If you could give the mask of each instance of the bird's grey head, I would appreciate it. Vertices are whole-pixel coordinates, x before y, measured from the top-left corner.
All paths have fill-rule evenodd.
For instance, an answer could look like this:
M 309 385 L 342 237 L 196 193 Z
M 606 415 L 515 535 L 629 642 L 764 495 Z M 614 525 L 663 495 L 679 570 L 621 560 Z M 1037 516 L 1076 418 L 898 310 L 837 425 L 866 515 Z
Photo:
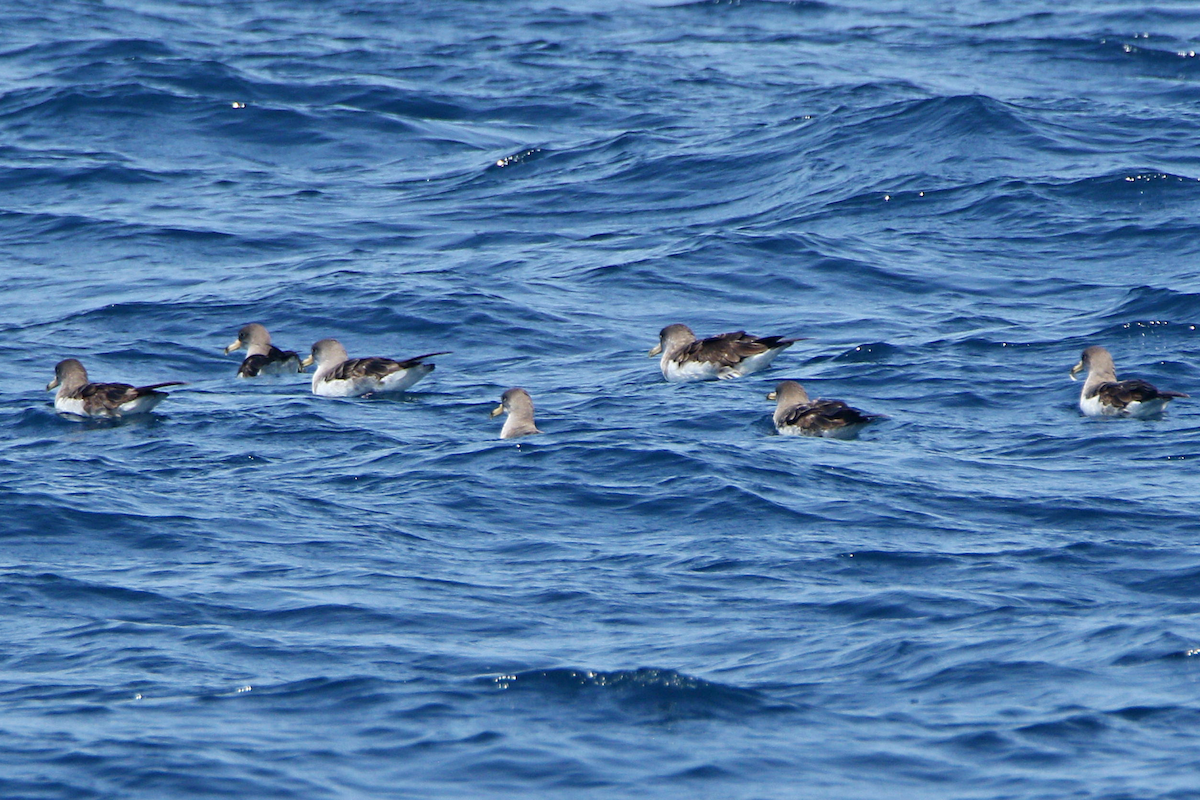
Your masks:
M 779 406 L 784 407 L 801 404 L 809 402 L 809 397 L 802 385 L 795 381 L 787 380 L 779 383 L 774 391 L 768 394 L 766 398 L 776 401 Z
M 328 338 L 316 342 L 312 347 L 311 354 L 311 358 L 318 363 L 339 362 L 347 360 L 347 353 L 345 349 L 337 339 Z
M 1102 346 L 1090 346 L 1082 352 L 1080 360 L 1072 369 L 1070 373 L 1073 379 L 1078 373 L 1086 371 L 1090 374 L 1094 374 L 1108 380 L 1115 379 L 1115 366 L 1110 352 Z
M 507 412 L 512 413 L 516 410 L 528 410 L 532 416 L 533 408 L 533 402 L 531 397 L 525 389 L 518 387 L 507 389 L 502 395 L 501 400 L 502 405 Z
M 668 354 L 682 346 L 696 340 L 694 332 L 687 326 L 679 323 L 675 323 L 665 327 L 660 331 L 658 344 L 648 352 L 651 357 L 664 353 Z
M 89 381 L 86 370 L 80 361 L 72 358 L 60 361 L 55 367 L 55 378 L 46 386 L 47 390 L 51 390 L 60 386 L 64 387 L 64 391 L 70 391 L 84 385 Z
M 271 340 L 270 334 L 264 326 L 258 323 L 250 323 L 242 327 L 238 335 L 238 339 L 245 344 L 270 344 Z
M 252 353 L 269 351 L 271 340 L 268 330 L 262 325 L 257 323 L 250 323 L 240 329 L 236 340 L 225 348 L 226 354 L 245 348 Z

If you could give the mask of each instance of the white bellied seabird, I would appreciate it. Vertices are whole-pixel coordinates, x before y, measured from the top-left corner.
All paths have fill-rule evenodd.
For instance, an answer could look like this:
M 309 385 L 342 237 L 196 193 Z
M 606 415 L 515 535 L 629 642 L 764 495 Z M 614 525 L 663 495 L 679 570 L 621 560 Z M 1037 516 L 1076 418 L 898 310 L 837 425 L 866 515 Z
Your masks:
M 800 383 L 788 380 L 780 382 L 774 391 L 767 395 L 767 399 L 776 401 L 777 405 L 773 417 L 774 424 L 778 432 L 785 435 L 802 435 L 844 439 L 854 438 L 864 426 L 884 417 L 880 415 L 868 414 L 849 406 L 844 401 L 833 399 L 810 399 Z
M 648 352 L 651 357 L 661 354 L 660 364 L 664 377 L 670 381 L 725 379 L 740 377 L 764 369 L 785 349 L 801 339 L 785 338 L 779 336 L 755 337 L 740 331 L 721 334 L 698 341 L 692 330 L 683 324 L 671 324 L 661 330 L 659 344 Z
M 57 412 L 82 417 L 106 417 L 113 418 L 149 412 L 168 396 L 168 392 L 158 391 L 164 387 L 182 385 L 182 381 L 172 381 L 138 387 L 121 383 L 91 383 L 81 362 L 75 359 L 65 359 L 55 366 L 55 378 L 46 386 L 47 390 L 58 389 L 54 404 Z
M 403 392 L 435 369 L 435 364 L 423 363 L 424 359 L 450 352 L 444 351 L 425 354 L 402 361 L 379 357 L 349 358 L 345 349 L 336 339 L 322 339 L 314 344 L 310 355 L 301 362 L 302 368 L 317 363 L 312 380 L 312 392 L 317 395 L 335 397 L 354 397 L 373 393 L 378 394 Z
M 1087 370 L 1087 376 L 1081 392 L 1079 406 L 1083 414 L 1092 417 L 1122 417 L 1147 418 L 1161 414 L 1169 401 L 1175 398 L 1187 398 L 1188 394 L 1172 391 L 1160 390 L 1148 382 L 1140 379 L 1117 381 L 1112 356 L 1106 348 L 1099 346 L 1090 346 L 1083 351 L 1080 362 L 1073 367 L 1070 373 L 1073 380 L 1078 373 Z
M 295 351 L 284 351 L 272 345 L 270 334 L 262 324 L 252 323 L 242 327 L 236 340 L 225 348 L 225 353 L 229 354 L 244 347 L 248 352 L 238 371 L 237 377 L 242 378 L 300 372 L 300 358 Z
M 534 425 L 534 406 L 531 398 L 527 391 L 522 388 L 515 387 L 507 390 L 503 393 L 500 405 L 490 412 L 490 417 L 495 417 L 507 411 L 508 415 L 499 435 L 501 439 L 514 438 L 534 434 L 543 433 Z

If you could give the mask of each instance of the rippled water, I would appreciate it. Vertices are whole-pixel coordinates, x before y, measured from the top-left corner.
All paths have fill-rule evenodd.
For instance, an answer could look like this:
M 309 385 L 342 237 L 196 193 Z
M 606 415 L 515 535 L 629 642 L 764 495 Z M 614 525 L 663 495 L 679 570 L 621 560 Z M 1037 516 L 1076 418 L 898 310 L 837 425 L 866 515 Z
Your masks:
M 1200 797 L 1193 766 L 1200 723 L 1200 554 L 1196 516 L 1200 410 L 1187 399 L 1153 422 L 1084 420 L 1067 372 L 1087 344 L 1108 346 L 1121 374 L 1200 396 L 1200 11 L 1191 3 L 735 3 L 433 2 L 81 3 L 0 7 L 0 298 L 1 552 L 0 795 L 16 798 L 683 797 Z M 401 399 L 315 399 L 304 375 L 244 382 L 221 350 L 248 321 L 264 322 L 285 349 L 334 335 L 355 355 L 409 356 L 444 349 L 436 371 Z M 733 329 L 805 337 L 760 375 L 722 383 L 667 385 L 646 352 L 670 321 L 710 334 Z M 96 380 L 187 381 L 150 418 L 80 423 L 58 418 L 43 387 L 64 357 L 80 357 Z M 774 436 L 766 394 L 783 377 L 889 418 L 850 443 Z M 544 436 L 503 442 L 487 413 L 513 384 L 533 394 Z

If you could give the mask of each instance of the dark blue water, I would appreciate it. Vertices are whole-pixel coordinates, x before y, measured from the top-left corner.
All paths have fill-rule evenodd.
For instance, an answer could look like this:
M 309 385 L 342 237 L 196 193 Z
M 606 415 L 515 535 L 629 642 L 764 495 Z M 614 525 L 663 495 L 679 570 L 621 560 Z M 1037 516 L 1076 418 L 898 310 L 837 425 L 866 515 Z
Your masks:
M 1156 422 L 1084 420 L 1067 372 L 1088 344 L 1108 346 L 1120 372 L 1200 397 L 1200 10 L 1191 2 L 739 2 L 623 5 L 593 2 L 67 2 L 0 6 L 0 501 L 0 796 L 7 798 L 799 798 L 1195 798 L 1200 726 L 1200 400 L 1179 400 Z M 304 376 L 243 382 L 221 348 L 249 321 L 264 322 L 285 349 L 336 336 L 355 355 L 409 356 L 444 349 L 436 371 L 402 399 L 315 399 Z M 733 329 L 806 337 L 761 375 L 723 383 L 667 385 L 646 352 L 671 321 L 710 334 Z M 115 424 L 59 419 L 42 389 L 64 357 L 80 357 L 96 380 L 187 381 L 152 417 Z M 766 394 L 783 377 L 889 418 L 850 443 L 774 436 Z M 503 443 L 487 413 L 513 384 L 533 394 L 544 436 Z

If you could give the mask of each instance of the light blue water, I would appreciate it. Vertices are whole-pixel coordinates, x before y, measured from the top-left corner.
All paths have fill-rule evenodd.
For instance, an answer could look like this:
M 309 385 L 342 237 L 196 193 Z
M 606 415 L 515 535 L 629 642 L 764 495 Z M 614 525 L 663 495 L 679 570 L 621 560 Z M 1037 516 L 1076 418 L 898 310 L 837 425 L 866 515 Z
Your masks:
M 0 601 L 0 795 L 6 798 L 364 797 L 921 798 L 1200 797 L 1194 766 L 1200 720 L 1200 527 L 1196 524 L 1200 410 L 1182 399 L 1159 421 L 1084 420 L 1067 372 L 1087 344 L 1108 346 L 1121 374 L 1200 396 L 1200 57 L 1200 12 L 1190 3 L 783 3 L 334 3 L 0 5 L 0 427 Z M 332 335 L 354 354 L 404 357 L 441 349 L 437 370 L 400 400 L 313 398 L 304 376 L 246 382 L 221 349 L 249 321 L 264 322 L 280 346 L 301 351 Z M 646 352 L 671 321 L 706 335 L 733 329 L 805 337 L 761 375 L 722 383 L 668 385 Z M 64 357 L 80 358 L 97 381 L 188 381 L 149 418 L 113 424 L 62 420 L 42 389 Z M 782 378 L 890 418 L 851 443 L 774 436 L 766 394 Z M 531 391 L 544 436 L 504 442 L 488 412 L 514 384 Z

